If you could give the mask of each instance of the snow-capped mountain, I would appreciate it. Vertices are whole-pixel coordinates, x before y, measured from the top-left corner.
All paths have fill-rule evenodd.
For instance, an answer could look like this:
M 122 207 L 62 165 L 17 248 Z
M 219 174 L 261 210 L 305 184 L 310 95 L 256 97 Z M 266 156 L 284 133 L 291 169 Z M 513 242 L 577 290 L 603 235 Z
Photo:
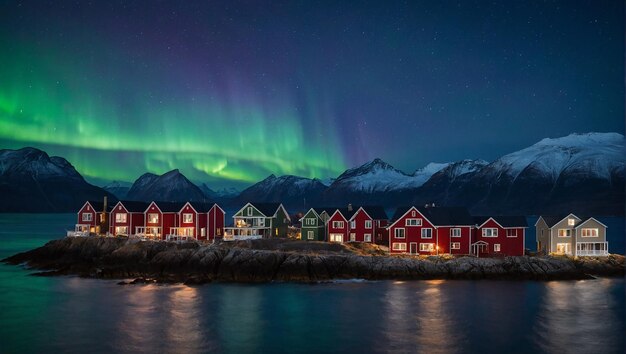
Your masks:
M 438 183 L 437 174 L 417 191 L 416 202 L 436 201 L 441 204 L 470 206 L 475 212 L 520 213 L 538 213 L 545 212 L 554 213 L 569 212 L 613 214 L 623 212 L 624 196 L 624 168 L 625 164 L 624 143 L 624 136 L 616 133 L 590 133 L 586 134 L 572 134 L 563 138 L 544 139 L 529 147 L 504 156 L 491 163 L 448 183 Z
M 227 188 L 223 188 L 215 190 L 211 189 L 206 183 L 202 183 L 199 187 L 205 195 L 211 200 L 230 199 L 235 197 L 239 195 L 240 191 L 233 187 Z
M 0 150 L 0 208 L 0 212 L 65 212 L 70 211 L 75 212 L 87 200 L 102 200 L 105 195 L 113 202 L 117 199 L 111 194 L 100 188 L 87 183 L 84 179 L 68 161 L 63 158 L 54 156 L 50 157 L 43 151 L 29 147 L 16 150 Z
M 450 163 L 437 163 L 431 162 L 424 167 L 415 171 L 413 175 L 416 186 L 421 186 L 427 181 L 436 173 L 444 169 L 450 165 Z
M 197 201 L 209 201 L 200 188 L 187 179 L 178 169 L 176 169 L 159 176 L 151 173 L 147 173 L 138 178 L 133 184 L 126 197 L 131 200 L 147 201 L 169 201 L 174 202 Z
M 272 174 L 265 179 L 242 191 L 236 199 L 241 202 L 253 201 L 262 202 L 272 202 L 277 201 L 281 202 L 285 205 L 301 206 L 306 202 L 308 204 L 320 201 L 321 194 L 328 188 L 318 179 L 312 179 L 288 175 L 277 177 Z
M 112 181 L 112 182 L 102 187 L 105 190 L 116 196 L 117 198 L 122 200 L 125 199 L 132 185 L 133 184 L 129 182 L 117 181 Z

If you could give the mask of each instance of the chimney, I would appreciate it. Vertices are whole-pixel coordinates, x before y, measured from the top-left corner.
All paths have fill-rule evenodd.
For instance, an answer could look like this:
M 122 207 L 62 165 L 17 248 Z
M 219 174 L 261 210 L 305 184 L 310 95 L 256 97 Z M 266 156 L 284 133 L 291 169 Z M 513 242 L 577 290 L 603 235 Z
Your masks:
M 352 211 L 353 209 L 353 208 L 351 203 L 349 203 L 347 207 L 348 212 L 349 211 Z

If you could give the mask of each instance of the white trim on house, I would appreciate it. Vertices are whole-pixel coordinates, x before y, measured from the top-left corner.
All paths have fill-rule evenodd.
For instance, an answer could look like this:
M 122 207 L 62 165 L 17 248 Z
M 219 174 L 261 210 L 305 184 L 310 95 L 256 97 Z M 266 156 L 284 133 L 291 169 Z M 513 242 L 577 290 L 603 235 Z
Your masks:
M 425 239 L 432 239 L 433 237 L 433 229 L 428 227 L 426 228 L 421 228 L 420 233 L 420 238 Z M 426 235 L 425 237 L 425 231 L 426 231 L 428 230 L 430 231 L 430 235 Z
M 395 228 L 393 237 L 399 239 L 406 239 L 406 232 L 405 228 Z M 402 236 L 397 236 L 397 231 L 400 231 L 398 230 L 402 230 Z
M 462 229 L 459 227 L 453 227 L 455 228 L 450 228 L 450 237 L 453 238 L 457 238 L 462 237 Z M 458 235 L 455 235 L 455 231 L 458 231 Z
M 415 206 L 411 206 L 404 214 L 395 221 L 386 227 L 389 228 L 393 227 L 396 223 L 404 218 L 410 211 L 414 210 L 418 214 L 431 225 L 436 226 L 420 212 L 419 211 Z
M 584 221 L 577 226 L 576 226 L 573 228 L 577 229 L 581 227 L 588 222 L 592 220 L 596 221 L 597 223 L 601 225 L 605 228 L 608 228 L 608 226 L 607 226 L 598 220 L 593 217 L 590 217 Z
M 402 251 L 406 252 L 407 248 L 407 246 L 406 242 L 393 242 L 392 245 L 392 251 Z M 396 247 L 397 246 L 399 247 Z
M 481 235 L 482 237 L 491 238 L 496 238 L 499 236 L 498 233 L 498 228 L 482 228 L 481 231 Z M 491 231 L 491 235 L 486 235 L 487 232 L 485 231 L 489 230 Z M 495 233 L 494 231 L 495 229 Z

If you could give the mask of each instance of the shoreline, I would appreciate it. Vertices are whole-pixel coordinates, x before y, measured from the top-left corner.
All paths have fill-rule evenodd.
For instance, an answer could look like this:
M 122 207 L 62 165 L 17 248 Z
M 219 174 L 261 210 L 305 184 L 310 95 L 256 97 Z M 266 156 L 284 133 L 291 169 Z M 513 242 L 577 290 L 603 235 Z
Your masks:
M 124 238 L 87 237 L 83 238 L 66 238 L 50 241 L 41 247 L 5 258 L 2 263 L 25 266 L 37 272 L 30 275 L 41 276 L 72 275 L 91 278 L 124 280 L 117 284 L 168 283 L 201 284 L 215 282 L 259 283 L 282 282 L 317 283 L 331 281 L 356 279 L 369 280 L 422 280 L 445 279 L 478 280 L 482 279 L 501 280 L 572 280 L 604 277 L 625 276 L 624 255 L 611 255 L 606 257 L 524 256 L 514 257 L 488 258 L 437 256 L 392 256 L 383 254 L 375 245 L 341 244 L 274 239 L 203 244 L 192 242 L 183 243 L 142 241 Z

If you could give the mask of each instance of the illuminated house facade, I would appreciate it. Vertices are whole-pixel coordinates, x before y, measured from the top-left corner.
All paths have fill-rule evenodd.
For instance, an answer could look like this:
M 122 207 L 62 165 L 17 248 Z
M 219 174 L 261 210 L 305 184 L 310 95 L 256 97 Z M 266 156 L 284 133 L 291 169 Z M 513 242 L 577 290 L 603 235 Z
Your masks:
M 288 213 L 281 203 L 248 203 L 233 215 L 233 226 L 224 228 L 224 234 L 223 239 L 226 241 L 277 237 L 286 238 L 288 233 L 288 227 L 291 221 Z
M 543 254 L 558 254 L 576 256 L 606 256 L 609 254 L 608 249 L 608 244 L 606 236 L 607 230 L 607 226 L 593 217 L 579 217 L 573 214 L 565 216 L 540 216 L 535 225 L 536 231 L 536 240 L 538 253 Z

